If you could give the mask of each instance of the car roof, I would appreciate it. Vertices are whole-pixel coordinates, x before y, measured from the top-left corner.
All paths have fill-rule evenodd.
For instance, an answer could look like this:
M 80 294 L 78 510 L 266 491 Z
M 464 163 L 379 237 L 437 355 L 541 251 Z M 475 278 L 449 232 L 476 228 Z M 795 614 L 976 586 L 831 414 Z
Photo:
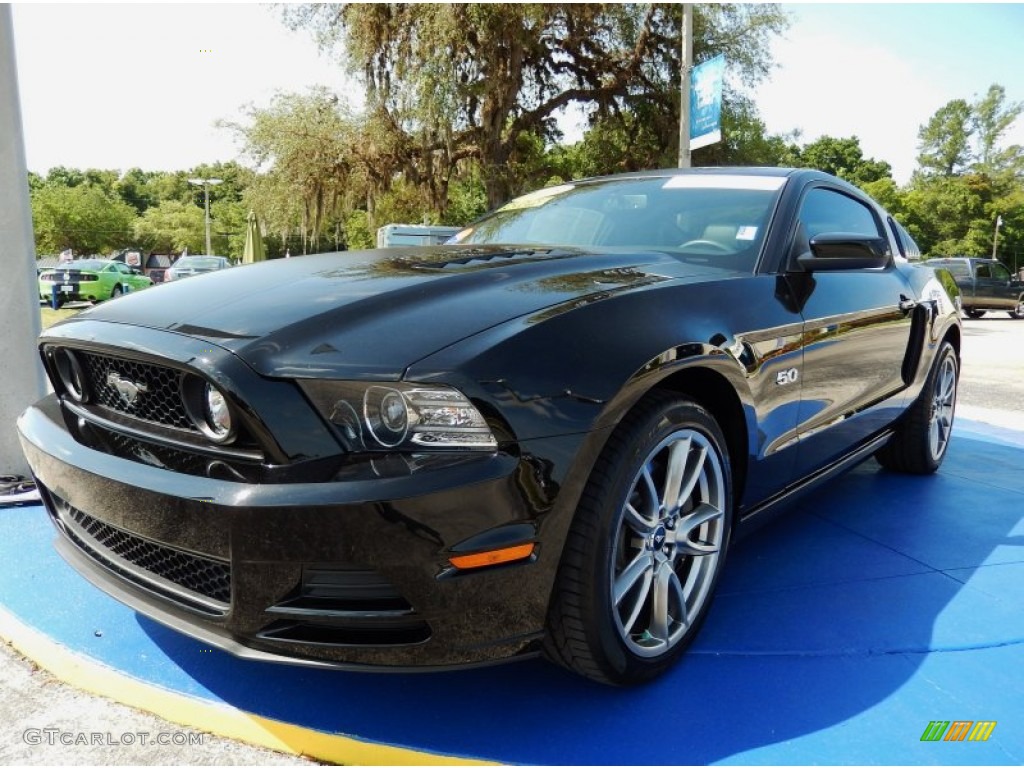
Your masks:
M 590 183 L 618 179 L 666 178 L 676 176 L 746 176 L 784 178 L 809 181 L 813 180 L 826 181 L 863 195 L 857 187 L 840 178 L 816 169 L 767 166 L 718 166 L 714 167 L 684 168 L 669 168 L 635 171 L 609 175 L 591 177 L 565 182 L 570 184 Z

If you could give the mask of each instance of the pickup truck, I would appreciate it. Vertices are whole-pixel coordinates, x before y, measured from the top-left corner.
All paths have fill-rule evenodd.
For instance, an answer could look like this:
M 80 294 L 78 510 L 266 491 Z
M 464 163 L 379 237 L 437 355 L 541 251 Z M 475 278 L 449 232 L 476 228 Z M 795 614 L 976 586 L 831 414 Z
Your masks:
M 951 273 L 961 293 L 963 311 L 970 318 L 979 318 L 988 310 L 1006 311 L 1013 319 L 1024 319 L 1024 281 L 1013 278 L 1007 267 L 995 259 L 958 257 L 928 259 L 927 264 L 933 267 L 943 267 Z

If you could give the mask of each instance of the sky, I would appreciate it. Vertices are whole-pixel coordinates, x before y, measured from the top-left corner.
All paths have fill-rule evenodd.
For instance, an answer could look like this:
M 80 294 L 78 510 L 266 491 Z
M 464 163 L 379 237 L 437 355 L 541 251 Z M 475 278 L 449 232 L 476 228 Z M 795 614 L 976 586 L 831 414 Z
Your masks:
M 362 91 L 335 57 L 319 51 L 309 32 L 292 32 L 282 23 L 280 7 L 244 4 L 198 4 L 57 5 L 14 4 L 13 21 L 28 169 L 44 174 L 53 166 L 112 169 L 187 170 L 199 164 L 243 158 L 235 135 L 216 121 L 243 121 L 248 106 L 267 107 L 276 91 L 300 91 L 321 84 L 359 104 Z M 772 46 L 775 70 L 752 94 L 770 133 L 800 130 L 803 144 L 823 135 L 859 137 L 865 156 L 890 162 L 897 182 L 906 182 L 915 166 L 918 128 L 940 107 L 953 98 L 975 99 L 996 82 L 1006 86 L 1008 99 L 1024 102 L 1024 4 L 786 4 L 792 25 Z M 1015 125 L 1008 139 L 1024 145 L 1024 118 Z

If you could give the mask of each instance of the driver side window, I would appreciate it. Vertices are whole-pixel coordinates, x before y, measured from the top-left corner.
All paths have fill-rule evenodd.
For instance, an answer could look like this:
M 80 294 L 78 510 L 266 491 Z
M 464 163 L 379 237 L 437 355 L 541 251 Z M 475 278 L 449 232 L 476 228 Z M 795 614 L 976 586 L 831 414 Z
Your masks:
M 797 219 L 798 224 L 790 252 L 790 258 L 794 259 L 810 251 L 810 240 L 815 236 L 822 233 L 842 233 L 864 235 L 875 237 L 883 237 L 881 227 L 874 213 L 866 205 L 851 197 L 838 191 L 821 187 L 814 187 L 806 193 L 801 203 Z
M 1010 273 L 1007 268 L 1000 264 L 991 264 L 992 273 L 992 277 L 997 280 L 1004 281 L 1010 281 Z
M 808 239 L 823 232 L 838 232 L 878 237 L 882 235 L 877 219 L 870 209 L 859 201 L 840 192 L 825 188 L 813 188 L 806 195 L 801 205 L 799 219 Z

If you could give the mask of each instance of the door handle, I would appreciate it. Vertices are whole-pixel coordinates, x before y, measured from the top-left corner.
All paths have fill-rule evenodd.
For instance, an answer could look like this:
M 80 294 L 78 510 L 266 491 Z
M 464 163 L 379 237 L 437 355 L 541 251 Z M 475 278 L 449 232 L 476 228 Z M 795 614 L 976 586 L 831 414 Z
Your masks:
M 901 294 L 898 306 L 899 310 L 904 313 L 908 313 L 914 309 L 917 305 L 917 301 L 906 297 L 907 296 Z

